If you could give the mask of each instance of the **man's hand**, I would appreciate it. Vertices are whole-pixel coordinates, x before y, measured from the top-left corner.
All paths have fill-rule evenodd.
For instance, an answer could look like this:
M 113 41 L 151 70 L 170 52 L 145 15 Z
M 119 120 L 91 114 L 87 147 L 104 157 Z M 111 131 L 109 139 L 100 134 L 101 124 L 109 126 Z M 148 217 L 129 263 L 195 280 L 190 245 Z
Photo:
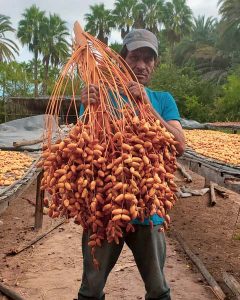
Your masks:
M 132 81 L 127 84 L 127 87 L 129 91 L 133 97 L 135 101 L 143 99 L 143 102 L 148 103 L 149 103 L 149 100 L 143 85 L 140 84 L 134 81 Z
M 99 100 L 99 87 L 96 85 L 90 84 L 89 86 L 82 89 L 80 97 L 81 99 L 82 104 L 85 106 L 88 104 L 94 104 L 98 102 Z

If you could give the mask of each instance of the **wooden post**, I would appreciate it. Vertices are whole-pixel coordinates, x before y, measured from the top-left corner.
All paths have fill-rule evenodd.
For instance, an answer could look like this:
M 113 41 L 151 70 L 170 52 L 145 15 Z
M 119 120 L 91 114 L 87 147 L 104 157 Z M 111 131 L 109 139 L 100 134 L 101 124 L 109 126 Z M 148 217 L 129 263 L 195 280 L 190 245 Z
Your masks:
M 206 177 L 204 177 L 205 181 L 204 182 L 204 187 L 210 187 L 210 180 Z
M 237 300 L 240 300 L 240 285 L 235 278 L 231 275 L 225 272 L 223 272 L 223 279 L 226 284 L 235 295 Z
M 216 201 L 215 189 L 215 185 L 211 180 L 210 182 L 210 206 L 212 206 L 212 207 L 216 205 L 217 202 Z
M 42 228 L 43 218 L 43 204 L 44 194 L 44 190 L 40 190 L 41 181 L 43 177 L 43 170 L 38 174 L 37 179 L 36 196 L 35 216 L 35 224 L 34 226 L 35 230 Z
M 180 171 L 186 180 L 186 181 L 190 183 L 191 181 L 192 183 L 192 178 L 190 174 L 188 174 L 186 170 L 183 165 L 182 165 L 179 163 L 177 163 L 177 166 Z

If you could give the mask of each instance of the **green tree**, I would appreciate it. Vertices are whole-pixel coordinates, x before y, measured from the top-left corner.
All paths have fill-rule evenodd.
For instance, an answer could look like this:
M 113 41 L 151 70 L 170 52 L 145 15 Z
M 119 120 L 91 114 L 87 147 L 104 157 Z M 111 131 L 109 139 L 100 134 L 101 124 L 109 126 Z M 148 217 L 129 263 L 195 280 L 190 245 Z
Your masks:
M 163 17 L 164 9 L 163 0 L 141 0 L 140 7 L 141 8 L 142 22 L 143 27 L 156 34 L 158 33 L 160 29 L 163 22 Z
M 41 49 L 43 41 L 44 30 L 43 29 L 46 22 L 45 12 L 40 10 L 33 4 L 30 8 L 26 9 L 22 16 L 24 17 L 19 23 L 17 35 L 23 45 L 27 45 L 29 50 L 29 51 L 33 52 L 34 56 L 34 79 L 35 83 L 34 88 L 34 94 L 36 98 L 38 95 L 38 62 L 39 54 L 41 53 Z
M 240 119 L 240 109 L 239 111 L 240 103 L 240 73 L 239 75 L 240 67 L 237 74 L 237 72 L 236 72 L 228 76 L 227 82 L 223 87 L 223 96 L 215 101 L 217 115 L 218 115 L 219 119 L 227 121 L 239 121 Z
M 113 15 L 114 20 L 117 26 L 115 27 L 121 30 L 121 37 L 124 38 L 130 31 L 133 28 L 136 21 L 138 17 L 139 12 L 139 7 L 138 0 L 116 0 L 114 4 L 114 9 L 112 13 Z
M 31 82 L 31 73 L 28 69 L 26 63 L 19 63 L 15 61 L 8 63 L 4 62 L 0 63 L 0 92 L 1 98 L 3 98 L 11 96 L 19 96 L 17 95 L 26 96 L 31 96 L 32 94 L 33 86 L 33 82 Z
M 180 111 L 180 115 L 185 118 L 190 118 L 199 121 L 203 122 L 207 121 L 214 120 L 215 116 L 214 113 L 214 100 L 217 95 L 217 90 L 215 85 L 210 82 L 205 81 L 200 78 L 195 70 L 191 67 L 178 67 L 173 64 L 162 64 L 158 66 L 154 74 L 150 84 L 150 87 L 155 90 L 169 91 L 174 97 L 177 102 L 178 107 Z M 199 112 L 197 109 L 201 107 L 202 108 Z
M 11 25 L 10 18 L 7 16 L 0 14 L 0 62 L 6 61 L 10 61 L 15 59 L 15 54 L 18 54 L 18 51 L 19 49 L 16 43 L 10 39 L 6 37 L 6 34 L 9 32 L 15 32 L 15 30 Z
M 171 2 L 166 2 L 164 10 L 164 15 L 163 13 L 164 18 L 163 20 L 165 28 L 165 33 L 171 47 L 172 48 L 176 43 L 180 41 L 183 36 L 190 34 L 192 26 L 192 16 L 193 18 L 192 12 L 190 8 L 186 3 L 186 0 L 171 0 Z
M 219 13 L 221 16 L 221 20 L 219 24 L 219 37 L 217 45 L 228 57 L 233 65 L 237 62 L 239 65 L 240 61 L 240 42 L 239 44 L 240 36 L 240 4 L 239 0 L 221 0 L 218 2 L 219 6 Z
M 174 50 L 174 60 L 178 65 L 193 64 L 195 65 L 195 69 L 201 74 L 204 79 L 213 81 L 219 84 L 224 81 L 232 65 L 233 53 L 229 49 L 229 45 L 234 42 L 230 39 L 226 44 L 226 35 L 224 39 L 219 33 L 219 24 L 214 18 L 210 17 L 206 19 L 204 16 L 200 16 L 194 19 L 192 30 L 189 36 L 184 37 Z
M 50 14 L 43 25 L 44 35 L 42 38 L 42 45 L 40 50 L 43 56 L 44 72 L 44 77 L 43 81 L 42 94 L 45 95 L 47 94 L 48 77 L 49 69 L 49 65 L 57 66 L 65 61 L 69 54 L 69 47 L 70 45 L 66 39 L 69 35 L 68 28 L 67 30 L 66 22 L 61 19 L 58 15 L 54 14 Z
M 97 4 L 93 5 L 90 5 L 90 7 L 91 13 L 89 13 L 85 14 L 85 19 L 87 22 L 85 29 L 87 31 L 91 34 L 95 36 L 101 41 L 106 44 L 108 44 L 108 38 L 111 32 L 111 29 L 115 27 L 114 20 L 113 16 L 112 18 L 111 10 L 105 9 L 105 8 L 104 4 Z

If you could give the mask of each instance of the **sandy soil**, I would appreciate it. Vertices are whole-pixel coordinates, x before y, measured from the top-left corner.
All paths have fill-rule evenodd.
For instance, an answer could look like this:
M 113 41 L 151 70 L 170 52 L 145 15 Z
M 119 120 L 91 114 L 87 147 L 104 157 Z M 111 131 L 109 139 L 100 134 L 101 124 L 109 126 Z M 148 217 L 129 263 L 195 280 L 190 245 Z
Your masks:
M 5 284 L 10 286 L 26 299 L 65 300 L 73 299 L 76 295 L 81 282 L 82 267 L 81 246 L 81 228 L 71 222 L 60 226 L 47 236 L 37 243 L 31 248 L 15 256 L 4 256 L 13 249 L 18 249 L 27 244 L 38 235 L 50 228 L 60 220 L 51 220 L 45 215 L 43 229 L 36 234 L 32 228 L 34 221 L 34 207 L 26 199 L 34 200 L 35 184 L 25 192 L 23 196 L 13 201 L 8 209 L 0 217 L 3 223 L 0 227 L 0 280 Z M 239 224 L 236 225 L 236 212 L 239 207 L 239 195 L 230 192 L 230 199 L 218 199 L 218 204 L 211 209 L 207 205 L 209 196 L 180 199 L 172 213 L 172 228 L 180 232 L 194 251 L 199 256 L 222 285 L 221 270 L 229 271 L 239 279 L 239 256 L 240 242 L 237 238 Z M 184 255 L 180 246 L 176 243 L 170 230 L 167 240 L 168 246 L 168 256 L 165 270 L 172 293 L 172 300 L 202 300 L 215 299 L 215 297 L 200 275 Z M 126 299 L 130 300 L 139 299 L 144 299 L 144 287 L 130 251 L 125 246 L 118 262 L 109 277 L 105 290 L 107 299 Z M 194 181 L 191 185 L 195 187 L 203 187 L 203 180 L 198 176 L 194 174 Z M 231 238 L 234 229 L 235 239 Z M 179 184 L 185 184 L 180 178 Z M 229 299 L 235 299 L 229 294 Z

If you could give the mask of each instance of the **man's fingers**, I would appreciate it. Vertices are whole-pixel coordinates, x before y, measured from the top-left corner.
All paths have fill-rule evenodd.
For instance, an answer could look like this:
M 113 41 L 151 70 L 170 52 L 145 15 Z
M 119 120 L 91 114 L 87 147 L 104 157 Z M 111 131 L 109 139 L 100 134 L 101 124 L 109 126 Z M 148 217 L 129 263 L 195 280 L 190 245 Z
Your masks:
M 82 99 L 81 103 L 82 102 L 84 104 L 89 104 L 87 103 L 94 104 L 97 102 L 97 101 L 95 97 L 93 98 L 88 98 Z
M 130 93 L 134 96 L 141 96 L 142 92 L 139 87 L 140 86 L 135 86 L 133 87 L 132 87 L 129 89 Z
M 89 103 L 92 104 L 97 103 L 95 102 L 99 101 L 100 94 L 99 93 L 99 87 L 96 85 L 89 85 L 89 86 L 82 89 L 81 96 L 81 102 L 85 105 Z
M 84 98 L 89 98 L 87 97 L 92 98 L 99 97 L 99 94 L 94 92 L 93 92 L 89 93 L 90 94 L 86 93 L 81 96 Z
M 88 95 L 97 94 L 95 95 L 99 96 L 99 90 L 98 90 L 94 88 L 89 89 L 89 91 L 87 88 L 82 91 L 82 95 L 85 95 L 83 96 Z
M 92 92 L 99 93 L 99 89 L 98 86 L 94 86 L 92 85 L 88 88 L 86 88 L 87 93 L 89 89 L 89 93 Z

